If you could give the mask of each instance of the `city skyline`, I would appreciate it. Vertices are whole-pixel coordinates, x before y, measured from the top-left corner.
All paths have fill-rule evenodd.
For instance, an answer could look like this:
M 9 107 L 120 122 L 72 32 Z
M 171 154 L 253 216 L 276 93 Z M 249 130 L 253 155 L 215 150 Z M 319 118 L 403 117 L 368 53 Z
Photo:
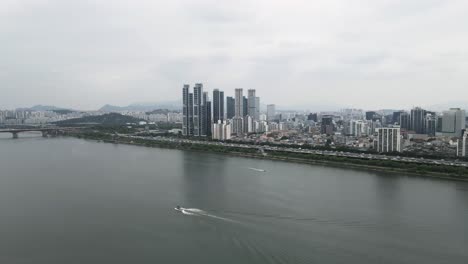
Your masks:
M 367 109 L 391 108 L 408 109 L 418 105 L 425 107 L 441 103 L 447 103 L 468 96 L 466 85 L 468 40 L 463 36 L 468 18 L 463 13 L 468 7 L 467 1 L 363 1 L 357 4 L 346 1 L 246 1 L 222 4 L 215 1 L 135 2 L 130 5 L 125 1 L 101 1 L 97 3 L 81 1 L 26 1 L 5 0 L 0 2 L 1 34 L 2 39 L 0 85 L 2 92 L 0 108 L 9 109 L 39 104 L 54 105 L 86 110 L 96 109 L 105 104 L 126 105 L 135 102 L 168 100 L 177 102 L 180 83 L 204 82 L 205 86 L 227 90 L 237 87 L 256 90 L 264 101 L 287 107 L 297 106 L 330 105 L 336 108 L 349 107 Z M 376 95 L 386 93 L 386 100 L 377 100 Z M 466 108 L 467 104 L 455 106 Z

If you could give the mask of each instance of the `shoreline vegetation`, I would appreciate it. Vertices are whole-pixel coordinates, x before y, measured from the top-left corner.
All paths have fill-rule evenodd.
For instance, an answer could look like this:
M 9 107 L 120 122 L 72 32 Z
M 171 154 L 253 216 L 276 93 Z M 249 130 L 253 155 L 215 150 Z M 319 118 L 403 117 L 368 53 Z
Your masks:
M 455 166 L 423 164 L 389 160 L 376 160 L 334 156 L 329 156 L 304 153 L 294 153 L 280 150 L 261 153 L 258 149 L 216 145 L 207 145 L 183 142 L 158 141 L 154 140 L 125 137 L 116 137 L 106 132 L 82 132 L 68 133 L 65 135 L 77 138 L 101 141 L 108 143 L 123 144 L 150 147 L 185 150 L 222 154 L 243 157 L 291 162 L 306 164 L 321 165 L 379 171 L 387 172 L 402 173 L 426 177 L 438 178 L 452 180 L 468 181 L 468 168 Z

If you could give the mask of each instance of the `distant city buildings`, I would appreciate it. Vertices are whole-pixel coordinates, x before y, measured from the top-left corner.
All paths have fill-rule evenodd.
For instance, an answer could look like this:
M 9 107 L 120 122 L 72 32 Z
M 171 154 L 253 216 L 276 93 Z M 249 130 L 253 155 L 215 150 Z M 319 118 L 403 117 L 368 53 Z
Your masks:
M 121 110 L 116 112 L 140 119 L 140 124 L 146 124 L 152 128 L 137 128 L 146 130 L 151 129 L 152 133 L 162 133 L 166 128 L 177 128 L 184 136 L 211 137 L 216 140 L 226 140 L 243 141 L 257 144 L 263 142 L 317 146 L 354 148 L 364 151 L 393 152 L 397 151 L 440 156 L 466 156 L 467 139 L 465 110 L 458 108 L 451 108 L 445 111 L 435 112 L 416 107 L 408 111 L 400 110 L 390 110 L 366 111 L 359 109 L 344 109 L 328 112 L 293 111 L 277 110 L 275 104 L 266 104 L 266 109 L 260 109 L 260 97 L 255 89 L 248 89 L 245 96 L 243 88 L 231 89 L 231 96 L 225 96 L 225 92 L 217 88 L 208 93 L 202 83 L 197 83 L 192 88 L 187 84 L 182 86 L 182 112 L 164 109 L 148 110 Z M 19 110 L 0 110 L 0 126 L 19 125 L 42 125 L 62 120 L 90 115 L 100 115 L 108 112 L 52 111 Z M 158 123 L 174 123 L 167 126 Z
M 273 120 L 276 113 L 274 105 L 269 105 L 266 114 L 262 114 L 260 110 L 260 98 L 256 93 L 256 89 L 247 89 L 247 96 L 244 96 L 242 87 L 234 89 L 234 97 L 228 96 L 225 99 L 225 93 L 219 89 L 214 89 L 212 101 L 209 100 L 208 93 L 203 91 L 203 85 L 200 83 L 195 84 L 193 93 L 191 93 L 189 85 L 184 85 L 182 91 L 182 101 L 183 105 L 182 110 L 182 127 L 183 135 L 190 136 L 207 136 L 212 135 L 212 139 L 226 140 L 227 134 L 230 139 L 231 134 L 240 137 L 251 134 L 267 132 L 269 127 L 268 113 Z M 230 133 L 221 132 L 228 128 L 230 129 Z M 287 128 L 289 126 L 285 125 L 283 127 Z
M 312 121 L 317 122 L 318 120 L 318 118 L 317 113 L 310 113 L 308 116 L 307 120 L 310 121 Z

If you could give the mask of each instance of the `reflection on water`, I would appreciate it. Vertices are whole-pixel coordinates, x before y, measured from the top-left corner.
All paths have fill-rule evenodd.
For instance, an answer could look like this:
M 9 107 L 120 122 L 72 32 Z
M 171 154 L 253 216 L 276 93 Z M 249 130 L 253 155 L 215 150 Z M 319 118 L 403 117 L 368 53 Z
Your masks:
M 210 208 L 215 208 L 219 203 L 224 204 L 225 200 L 226 188 L 224 168 L 224 157 L 216 157 L 214 156 L 207 159 L 205 154 L 194 152 L 183 152 L 183 158 L 182 158 L 184 173 L 183 172 L 184 184 L 185 206 L 197 206 L 200 204 L 204 204 Z M 212 198 L 216 196 L 216 200 Z

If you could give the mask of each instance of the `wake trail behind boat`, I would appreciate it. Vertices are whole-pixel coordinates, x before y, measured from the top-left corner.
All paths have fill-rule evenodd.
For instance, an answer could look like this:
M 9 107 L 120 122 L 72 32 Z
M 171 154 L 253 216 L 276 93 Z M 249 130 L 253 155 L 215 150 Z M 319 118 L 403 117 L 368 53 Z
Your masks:
M 263 169 L 253 168 L 250 167 L 248 168 L 247 169 L 259 172 L 265 172 L 267 171 Z
M 248 212 L 230 211 L 224 210 L 216 210 L 216 212 L 226 214 L 232 215 L 245 216 L 259 218 L 268 218 L 280 220 L 284 220 L 305 221 L 317 221 L 320 220 L 314 217 L 303 217 L 297 216 L 281 215 L 267 214 Z
M 207 213 L 207 212 L 197 208 L 180 208 L 180 210 L 183 214 L 187 215 L 198 216 L 203 216 L 221 220 L 231 222 L 238 222 L 231 219 L 222 217 Z

